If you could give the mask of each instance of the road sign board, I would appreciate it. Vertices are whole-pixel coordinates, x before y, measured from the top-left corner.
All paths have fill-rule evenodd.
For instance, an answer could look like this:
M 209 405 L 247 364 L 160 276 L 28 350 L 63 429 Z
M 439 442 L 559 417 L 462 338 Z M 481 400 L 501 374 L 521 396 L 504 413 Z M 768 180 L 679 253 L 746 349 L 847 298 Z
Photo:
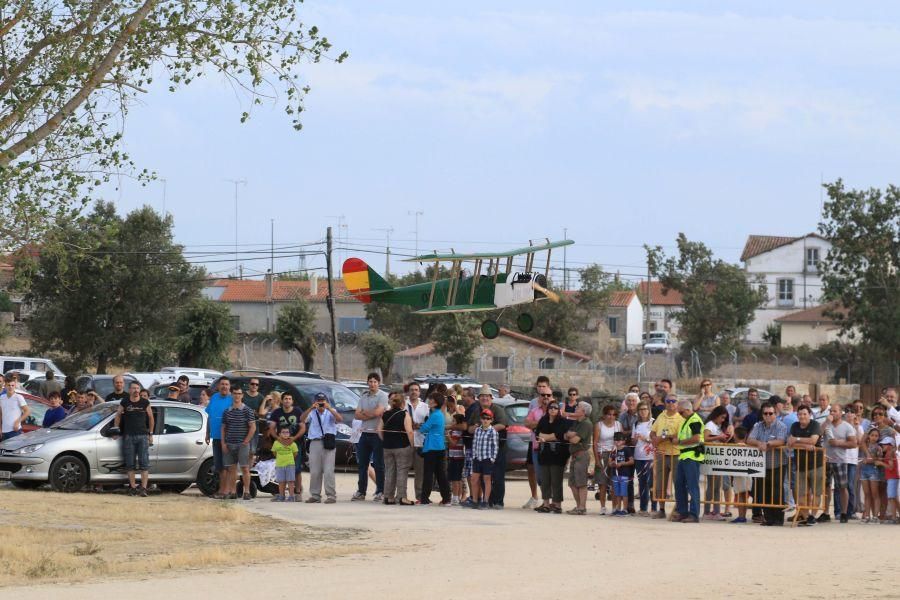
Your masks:
M 708 475 L 730 476 L 739 476 L 761 478 L 765 476 L 765 457 L 763 452 L 758 449 L 744 446 L 730 445 L 715 446 L 707 445 L 705 449 L 705 461 L 701 467 L 701 473 Z

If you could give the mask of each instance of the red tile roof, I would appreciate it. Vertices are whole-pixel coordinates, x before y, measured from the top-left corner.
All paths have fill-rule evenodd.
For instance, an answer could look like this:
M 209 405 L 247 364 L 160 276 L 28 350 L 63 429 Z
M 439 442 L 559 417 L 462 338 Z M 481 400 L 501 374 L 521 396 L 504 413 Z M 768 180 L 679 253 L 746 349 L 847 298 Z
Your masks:
M 683 298 L 679 291 L 672 289 L 664 290 L 660 281 L 650 281 L 650 304 L 660 306 L 683 306 Z M 647 293 L 647 282 L 643 281 L 639 284 L 638 295 L 642 303 L 646 303 Z
M 612 292 L 608 305 L 611 307 L 628 307 L 635 296 L 635 291 L 628 291 L 618 291 Z
M 250 279 L 239 280 L 235 279 L 221 279 L 214 282 L 210 287 L 220 287 L 225 288 L 218 300 L 224 302 L 266 302 L 266 280 Z M 276 280 L 273 284 L 273 299 L 277 302 L 288 302 L 300 297 L 312 302 L 325 302 L 327 295 L 328 287 L 327 280 L 318 280 L 317 285 L 317 292 L 313 297 L 310 293 L 311 281 L 282 281 Z M 335 301 L 358 302 L 355 298 L 349 296 L 343 282 L 335 279 L 333 283 Z
M 815 233 L 811 233 L 806 235 L 797 237 L 774 236 L 758 235 L 749 235 L 740 259 L 742 262 L 759 255 L 770 251 L 780 247 L 808 237 L 813 237 L 823 239 L 822 236 Z
M 833 311 L 837 309 L 841 311 L 836 303 L 830 303 L 828 304 L 816 306 L 809 309 L 796 311 L 775 319 L 775 321 L 782 323 L 834 323 L 833 317 L 825 315 L 825 311 Z
M 504 328 L 500 328 L 500 335 L 508 337 L 558 354 L 562 354 L 568 358 L 572 358 L 587 362 L 593 360 L 590 356 L 566 349 L 561 347 L 527 335 Z M 397 356 L 413 358 L 417 358 L 429 355 L 434 352 L 434 343 L 429 343 L 407 349 L 396 353 Z

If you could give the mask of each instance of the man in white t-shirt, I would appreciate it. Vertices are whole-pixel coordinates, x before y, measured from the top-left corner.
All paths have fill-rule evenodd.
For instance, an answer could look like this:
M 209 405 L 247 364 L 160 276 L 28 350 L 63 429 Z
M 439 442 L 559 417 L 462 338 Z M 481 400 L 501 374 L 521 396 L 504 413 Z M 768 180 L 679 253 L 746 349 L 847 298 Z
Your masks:
M 499 396 L 498 401 L 502 404 L 515 402 L 515 398 L 510 394 L 510 386 L 506 383 L 498 385 Z
M 420 399 L 421 390 L 419 384 L 415 382 L 411 382 L 407 387 L 408 398 L 407 405 L 407 410 L 410 415 L 414 432 L 414 442 L 413 465 L 414 474 L 415 494 L 417 499 L 421 493 L 421 489 L 424 473 L 424 459 L 421 452 L 424 442 L 424 436 L 420 431 L 421 426 L 427 419 L 430 413 L 427 403 Z
M 817 422 L 822 430 L 823 430 L 829 419 L 830 411 L 830 400 L 828 395 L 824 393 L 818 395 L 818 406 L 813 407 L 812 410 L 813 420 Z
M 16 390 L 18 380 L 15 376 L 8 378 L 5 382 L 5 395 L 0 396 L 0 427 L 0 439 L 9 439 L 22 433 L 22 423 L 26 420 L 30 413 L 30 409 L 25 400 Z
M 835 511 L 841 523 L 847 523 L 849 516 L 848 512 L 849 492 L 848 464 L 851 458 L 849 454 L 850 450 L 857 447 L 858 442 L 855 427 L 843 419 L 843 410 L 840 404 L 834 404 L 829 406 L 829 416 L 826 421 L 824 432 L 826 455 L 826 481 L 834 491 Z M 818 518 L 819 522 L 831 520 L 828 514 L 829 496 L 826 490 L 826 511 Z
M 897 407 L 898 401 L 898 393 L 896 388 L 890 387 L 885 389 L 883 396 L 880 398 L 879 402 L 885 407 L 887 416 L 889 417 L 895 430 L 900 431 L 900 411 Z

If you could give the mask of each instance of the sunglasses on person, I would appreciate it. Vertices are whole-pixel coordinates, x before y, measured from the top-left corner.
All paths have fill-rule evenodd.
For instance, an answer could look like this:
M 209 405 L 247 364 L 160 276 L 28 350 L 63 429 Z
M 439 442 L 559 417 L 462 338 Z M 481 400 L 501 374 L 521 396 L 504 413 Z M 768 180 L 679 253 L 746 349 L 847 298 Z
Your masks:
M 549 407 L 548 405 L 548 410 L 559 410 L 559 406 L 557 405 L 550 405 Z
M 674 404 L 678 401 L 674 400 L 665 400 L 665 404 Z
M 257 382 L 251 382 L 247 385 L 254 387 L 259 386 L 259 383 Z
M 553 397 L 553 395 L 552 393 L 546 394 L 543 393 L 539 396 L 546 398 Z
M 579 394 L 576 392 L 572 392 L 568 393 L 568 396 L 573 397 L 573 396 L 577 396 Z
M 776 414 L 772 411 L 766 411 L 762 413 L 763 416 L 772 415 Z

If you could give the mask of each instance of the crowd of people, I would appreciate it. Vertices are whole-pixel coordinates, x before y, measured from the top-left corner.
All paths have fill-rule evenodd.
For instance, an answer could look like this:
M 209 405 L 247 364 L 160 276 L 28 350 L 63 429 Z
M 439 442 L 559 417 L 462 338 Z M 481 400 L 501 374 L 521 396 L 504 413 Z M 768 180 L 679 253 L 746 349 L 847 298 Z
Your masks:
M 877 404 L 867 408 L 860 400 L 842 406 L 823 393 L 814 400 L 791 386 L 764 401 L 752 387 L 737 405 L 727 392 L 713 393 L 711 380 L 701 380 L 700 391 L 693 399 L 677 398 L 668 379 L 657 381 L 652 394 L 633 384 L 621 401 L 604 404 L 592 421 L 595 405 L 581 398 L 577 387 L 555 394 L 546 376 L 537 379 L 524 424 L 533 432 L 527 464 L 531 497 L 523 507 L 541 513 L 563 513 L 565 479 L 575 504 L 566 514 L 585 515 L 590 490 L 599 504 L 599 515 L 635 515 L 691 523 L 706 520 L 783 525 L 786 512 L 798 511 L 795 520 L 804 527 L 831 520 L 882 523 L 898 523 L 898 446 L 900 419 L 897 389 L 885 388 Z M 500 510 L 505 507 L 505 491 L 509 388 L 503 385 L 499 402 L 488 385 L 476 390 L 433 385 L 424 399 L 419 383 L 411 382 L 400 391 L 384 393 L 378 373 L 370 373 L 352 422 L 352 435 L 358 467 L 357 487 L 350 501 L 366 501 L 370 482 L 374 484 L 373 500 L 389 505 L 430 505 L 435 489 L 439 495 L 438 505 Z M 214 394 L 204 389 L 197 402 L 191 398 L 186 376 L 169 386 L 169 399 L 200 404 L 208 414 L 207 443 L 211 443 L 219 487 L 213 498 L 236 500 L 241 480 L 241 498 L 250 500 L 251 466 L 263 481 L 277 482 L 276 502 L 303 501 L 302 464 L 309 466 L 308 503 L 336 503 L 335 468 L 337 425 L 344 421 L 325 394 L 318 394 L 305 411 L 296 405 L 291 393 L 260 395 L 260 380 L 251 377 L 245 391 L 222 377 Z M 76 392 L 48 377 L 46 396 L 50 404 L 41 424 L 45 427 L 102 401 L 119 403 L 116 418 L 132 495 L 147 496 L 149 453 L 154 425 L 147 391 L 134 381 L 126 392 L 124 377 L 116 376 L 111 393 L 103 401 L 92 392 Z M 764 477 L 702 475 L 705 453 L 709 444 L 737 444 L 756 449 L 765 459 Z M 30 412 L 13 375 L 0 382 L 0 434 L 3 440 L 19 434 Z

